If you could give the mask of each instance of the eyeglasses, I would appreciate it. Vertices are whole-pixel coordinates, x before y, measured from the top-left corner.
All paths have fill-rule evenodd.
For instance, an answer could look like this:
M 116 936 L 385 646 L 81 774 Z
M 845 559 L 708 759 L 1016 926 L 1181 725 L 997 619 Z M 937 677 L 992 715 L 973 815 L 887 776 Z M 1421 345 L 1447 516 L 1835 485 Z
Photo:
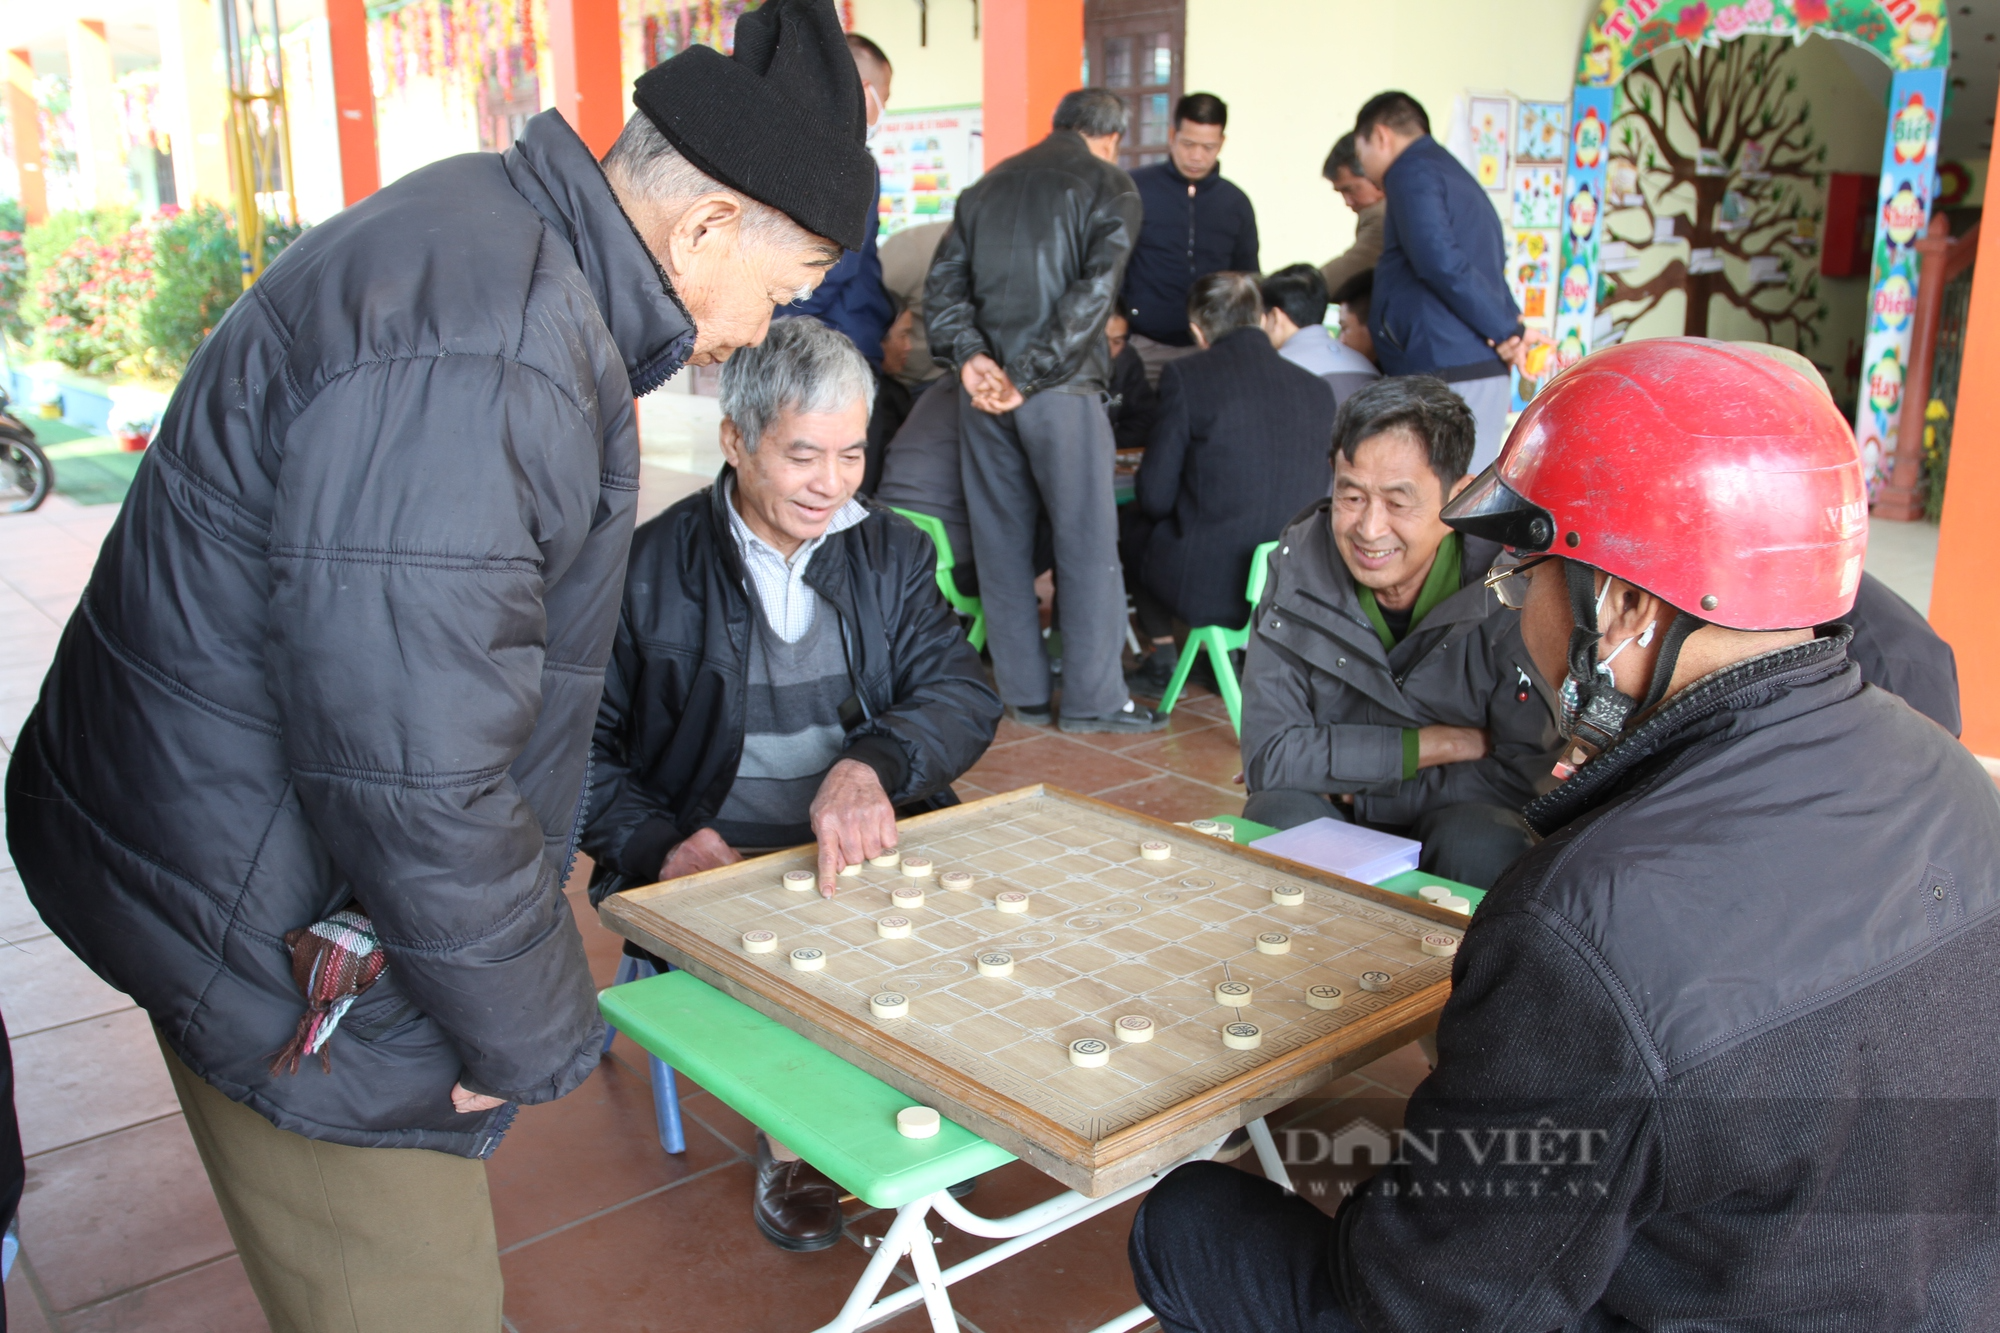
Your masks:
M 1552 559 L 1554 555 L 1544 554 L 1524 560 L 1511 556 L 1504 556 L 1492 566 L 1484 579 L 1484 586 L 1494 592 L 1504 607 L 1519 611 L 1525 606 L 1529 584 L 1514 581 L 1514 576 L 1523 574 Z

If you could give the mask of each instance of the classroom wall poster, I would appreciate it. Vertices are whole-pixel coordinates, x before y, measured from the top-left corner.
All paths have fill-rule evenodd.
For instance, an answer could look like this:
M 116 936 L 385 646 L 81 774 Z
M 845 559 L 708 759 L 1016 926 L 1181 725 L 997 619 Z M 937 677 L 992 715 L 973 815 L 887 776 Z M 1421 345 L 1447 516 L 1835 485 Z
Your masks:
M 981 176 L 983 168 L 982 113 L 979 105 L 888 113 L 882 118 L 870 147 L 881 173 L 880 232 L 884 238 L 909 225 L 951 219 L 958 195 Z
M 1897 71 L 1890 89 L 1890 129 L 1885 142 L 1879 190 L 1875 248 L 1872 262 L 1867 332 L 1863 352 L 1863 389 L 1857 406 L 1856 433 L 1871 497 L 1887 476 L 1896 450 L 1896 425 L 1906 390 L 1928 395 L 1929 385 L 1905 386 L 1904 375 L 1909 353 L 1914 292 L 1918 282 L 1918 257 L 1913 243 L 1926 234 L 1933 198 L 1945 68 Z
M 1560 102 L 1523 101 L 1518 104 L 1513 156 L 1519 163 L 1560 163 L 1564 160 L 1567 137 L 1568 107 Z
M 1512 103 L 1507 97 L 1476 97 L 1469 98 L 1468 111 L 1473 173 L 1482 187 L 1490 191 L 1502 191 L 1508 188 L 1509 146 Z

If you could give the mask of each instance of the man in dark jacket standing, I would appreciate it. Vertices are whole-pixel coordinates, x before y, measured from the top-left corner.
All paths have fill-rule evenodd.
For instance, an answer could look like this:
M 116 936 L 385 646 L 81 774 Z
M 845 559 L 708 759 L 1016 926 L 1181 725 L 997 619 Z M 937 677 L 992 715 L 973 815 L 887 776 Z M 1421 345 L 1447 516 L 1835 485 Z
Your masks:
M 1414 837 L 1423 843 L 1421 869 L 1485 889 L 1533 840 L 1515 812 L 1546 784 L 1558 740 L 1546 690 L 1520 639 L 1519 621 L 1481 581 L 1499 553 L 1493 543 L 1455 533 L 1438 517 L 1444 503 L 1466 485 L 1474 430 L 1469 411 L 1448 386 L 1426 376 L 1376 381 L 1344 403 L 1333 431 L 1333 495 L 1300 514 L 1281 536 L 1249 643 L 1243 680 L 1241 746 L 1249 795 L 1245 817 L 1284 829 L 1331 815 Z
M 1000 164 L 961 196 L 926 285 L 926 319 L 933 356 L 956 371 L 960 382 L 963 479 L 996 680 L 1011 716 L 1037 726 L 1052 720 L 1052 676 L 1042 640 L 1034 580 L 1036 522 L 1045 506 L 1053 532 L 1063 650 L 1062 729 L 1075 732 L 1158 731 L 1167 720 L 1131 702 L 1120 671 L 1126 617 L 1113 489 L 1114 437 L 1104 406 L 1109 363 L 1105 326 L 1139 220 L 1139 197 L 1114 159 L 1125 124 L 1124 103 L 1111 92 L 1086 88 L 1063 97 L 1046 140 Z
M 1864 683 L 1847 654 L 1847 625 L 1867 535 L 1867 496 L 1853 434 L 1832 404 L 1763 357 L 1704 339 L 1655 339 L 1605 349 L 1566 372 L 1528 406 L 1500 460 L 1446 509 L 1446 521 L 1525 556 L 1506 586 L 1531 655 L 1564 686 L 1567 779 L 1525 812 L 1544 839 L 1487 896 L 1457 952 L 1432 1075 L 1413 1094 L 1393 1160 L 1331 1217 L 1264 1181 L 1208 1164 L 1174 1173 L 1142 1207 L 1131 1242 L 1141 1292 L 1168 1330 L 1686 1328 L 1959 1330 L 2000 1325 L 2000 1238 L 1993 1229 L 2000 1008 L 1990 962 L 2000 943 L 2000 794 L 1969 752 L 1893 696 Z
M 507 155 L 466 154 L 417 171 L 306 234 L 234 306 L 192 360 L 93 574 L 8 770 L 9 844 L 37 909 L 72 950 L 151 1013 L 189 1124 L 254 1288 L 274 1329 L 493 1330 L 501 1324 L 501 1281 L 483 1169 L 515 1107 L 565 1095 L 595 1067 L 602 1030 L 579 935 L 563 897 L 629 540 L 640 467 L 633 401 L 687 362 L 714 362 L 763 337 L 774 303 L 813 286 L 842 248 L 860 246 L 872 178 L 855 69 L 828 0 L 774 0 L 741 23 L 735 60 L 698 47 L 640 78 L 635 115 L 601 168 L 559 115 L 536 117 Z M 802 138 L 818 161 L 809 177 L 795 167 Z
M 1245 589 L 1255 547 L 1275 536 L 1302 496 L 1325 493 L 1334 396 L 1326 381 L 1282 358 L 1261 326 L 1262 302 L 1254 274 L 1226 272 L 1206 275 L 1195 282 L 1187 311 L 1201 352 L 1169 364 L 1161 376 L 1160 413 L 1137 478 L 1131 537 L 1140 631 L 1154 649 L 1128 684 L 1157 696 L 1168 685 L 1176 660 L 1171 620 L 1191 626 L 1241 626 L 1248 617 Z
M 859 250 L 846 252 L 808 298 L 795 304 L 779 306 L 773 314 L 776 319 L 804 316 L 815 318 L 846 335 L 876 371 L 883 370 L 884 336 L 896 317 L 895 304 L 885 282 L 877 247 L 879 227 L 879 173 L 867 219 L 865 241 Z M 877 43 L 858 33 L 847 33 L 846 39 L 861 81 L 870 136 L 885 113 L 892 86 L 893 67 Z
M 1185 315 L 1194 280 L 1216 271 L 1258 272 L 1259 242 L 1254 209 L 1246 193 L 1219 173 L 1219 156 L 1225 141 L 1227 105 L 1210 93 L 1184 95 L 1175 106 L 1168 160 L 1136 168 L 1131 174 L 1143 205 L 1143 219 L 1126 274 L 1120 305 L 1130 312 L 1132 344 L 1144 363 L 1149 384 L 1157 386 L 1165 363 L 1196 350 Z
M 678 503 L 638 530 L 596 734 L 582 845 L 596 862 L 591 896 L 733 863 L 744 856 L 817 841 L 821 893 L 833 897 L 839 872 L 896 846 L 896 814 L 955 802 L 949 784 L 978 761 L 993 737 L 1002 710 L 938 585 L 929 540 L 904 519 L 854 499 L 863 475 L 871 377 L 851 342 L 815 320 L 780 322 L 763 345 L 734 356 L 721 375 L 723 476 L 717 484 Z M 785 1250 L 817 1250 L 837 1243 L 842 1223 L 839 1187 L 762 1134 L 753 1218 L 762 1233 Z
M 1369 326 L 1378 360 L 1386 375 L 1430 374 L 1452 385 L 1472 410 L 1478 429 L 1472 464 L 1477 471 L 1495 458 L 1503 441 L 1510 395 L 1509 368 L 1523 357 L 1525 330 L 1505 280 L 1505 240 L 1498 214 L 1475 178 L 1431 136 L 1425 109 L 1406 94 L 1388 91 L 1369 100 L 1359 111 L 1354 132 L 1356 153 L 1365 175 L 1388 195 L 1383 250 L 1375 266 Z

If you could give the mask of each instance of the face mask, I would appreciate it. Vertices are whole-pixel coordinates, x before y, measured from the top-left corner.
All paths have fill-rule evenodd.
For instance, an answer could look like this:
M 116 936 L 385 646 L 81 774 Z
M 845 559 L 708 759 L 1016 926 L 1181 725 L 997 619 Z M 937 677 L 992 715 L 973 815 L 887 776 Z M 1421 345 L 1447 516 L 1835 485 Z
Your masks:
M 882 120 L 886 114 L 886 109 L 871 84 L 864 83 L 864 93 L 866 112 L 865 140 L 871 143 L 876 140 L 880 132 Z

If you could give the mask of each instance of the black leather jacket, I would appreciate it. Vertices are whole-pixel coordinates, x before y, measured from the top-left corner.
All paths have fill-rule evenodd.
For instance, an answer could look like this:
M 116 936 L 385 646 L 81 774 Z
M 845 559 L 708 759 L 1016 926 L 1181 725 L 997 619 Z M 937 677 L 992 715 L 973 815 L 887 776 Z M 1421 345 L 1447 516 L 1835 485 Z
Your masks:
M 592 774 L 581 845 L 595 860 L 593 902 L 628 885 L 654 882 L 670 848 L 712 821 L 729 793 L 742 752 L 747 654 L 753 605 L 719 484 L 683 500 L 638 529 L 592 749 Z M 850 702 L 845 756 L 871 764 L 899 809 L 948 795 L 949 784 L 979 760 L 996 732 L 1002 707 L 935 580 L 933 547 L 908 520 L 872 505 L 868 519 L 829 538 L 813 556 L 804 579 L 838 614 L 855 696 Z
M 1109 352 L 1103 329 L 1141 222 L 1141 205 L 1134 182 L 1121 168 L 1092 156 L 1080 134 L 1056 130 L 1040 143 L 1001 163 L 959 197 L 952 228 L 940 245 L 927 280 L 924 313 L 929 343 L 938 364 L 954 370 L 980 352 L 994 357 L 1024 395 L 1055 388 L 1103 391 L 1109 379 Z

